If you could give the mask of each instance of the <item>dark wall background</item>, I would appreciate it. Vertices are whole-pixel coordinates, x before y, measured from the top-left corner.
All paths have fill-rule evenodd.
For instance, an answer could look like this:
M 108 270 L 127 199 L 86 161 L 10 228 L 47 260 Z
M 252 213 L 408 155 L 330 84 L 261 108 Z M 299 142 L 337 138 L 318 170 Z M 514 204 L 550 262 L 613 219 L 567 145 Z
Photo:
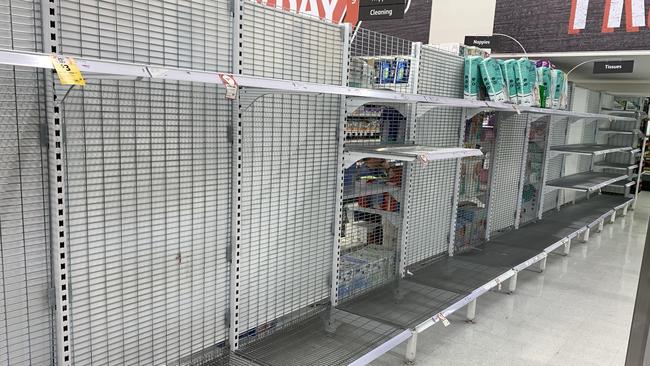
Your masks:
M 363 21 L 361 27 L 412 41 L 419 42 L 428 43 L 431 15 L 432 0 L 412 0 L 410 7 L 403 19 Z
M 650 50 L 650 30 L 647 26 L 639 29 L 639 33 L 627 33 L 625 29 L 625 10 L 623 11 L 621 27 L 617 29 L 612 33 L 601 33 L 605 4 L 605 0 L 590 0 L 587 18 L 587 27 L 578 34 L 568 34 L 571 5 L 571 0 L 496 0 L 494 32 L 507 34 L 516 38 L 522 43 L 528 52 L 605 51 L 628 50 Z M 493 52 L 520 53 L 521 49 L 513 42 L 498 36 L 498 41 L 494 47 Z M 646 17 L 649 6 L 646 0 Z

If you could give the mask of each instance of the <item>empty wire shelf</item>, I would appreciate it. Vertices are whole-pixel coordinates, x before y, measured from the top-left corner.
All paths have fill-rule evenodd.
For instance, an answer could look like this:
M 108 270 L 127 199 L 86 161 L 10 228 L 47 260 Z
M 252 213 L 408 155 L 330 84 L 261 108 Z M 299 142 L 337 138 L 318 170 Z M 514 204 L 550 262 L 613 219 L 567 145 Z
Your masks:
M 635 131 L 623 130 L 610 129 L 606 128 L 601 128 L 603 129 L 598 129 L 598 132 L 604 134 L 615 134 L 628 135 L 632 135 L 636 133 Z
M 583 228 L 591 224 L 611 211 L 619 208 L 629 203 L 632 199 L 617 195 L 602 195 L 578 202 L 578 203 L 562 207 L 560 211 L 555 211 L 547 212 L 543 217 L 543 221 L 547 222 L 551 221 L 556 222 L 567 227 L 578 228 Z
M 393 197 L 398 198 L 401 196 L 401 187 L 396 185 L 392 185 L 384 183 L 373 183 L 355 182 L 354 185 L 349 188 L 346 185 L 344 192 L 345 192 L 343 198 L 347 199 L 370 195 L 386 193 L 393 195 Z
M 413 273 L 407 280 L 424 285 L 462 294 L 468 294 L 505 273 L 508 269 L 501 267 L 492 267 L 476 263 L 460 260 L 455 257 L 444 257 L 434 262 L 416 269 L 412 269 Z
M 497 243 L 487 242 L 484 246 L 455 256 L 457 259 L 486 266 L 499 267 L 506 269 L 511 269 L 539 255 L 541 251 L 532 250 L 528 249 L 503 245 Z
M 496 244 L 510 246 L 527 249 L 537 253 L 547 251 L 556 247 L 563 241 L 565 237 L 570 235 L 577 230 L 573 228 L 563 231 L 562 229 L 566 227 L 559 223 L 551 223 L 559 227 L 554 228 L 547 224 L 545 229 L 548 231 L 539 230 L 535 228 L 536 224 L 531 224 L 516 230 L 507 233 L 496 238 L 491 239 L 489 245 Z M 556 235 L 555 232 L 561 232 L 568 235 Z
M 338 308 L 360 316 L 391 324 L 397 327 L 410 328 L 417 326 L 460 300 L 463 296 L 455 292 L 427 286 L 405 279 L 400 279 L 345 302 L 339 305 Z
M 345 155 L 345 162 L 346 168 L 350 166 L 355 162 L 367 158 L 376 158 L 390 160 L 396 160 L 409 162 L 418 160 L 424 163 L 431 161 L 453 159 L 483 155 L 479 149 L 457 148 L 438 148 L 426 146 L 414 145 L 403 145 L 393 144 L 391 145 L 370 145 L 350 146 L 346 148 Z
M 388 343 L 394 343 L 393 347 L 409 337 L 410 331 L 396 328 L 392 326 L 336 309 L 330 309 L 322 312 L 304 321 L 260 339 L 247 345 L 242 349 L 236 351 L 236 355 L 264 366 L 311 366 L 334 365 L 347 365 L 367 355 L 382 345 Z M 381 354 L 377 353 L 369 361 Z
M 561 145 L 553 146 L 550 150 L 560 153 L 567 154 L 594 155 L 606 154 L 606 153 L 626 151 L 630 151 L 633 149 L 631 147 L 619 146 L 600 144 L 570 144 L 568 145 Z
M 600 172 L 583 172 L 558 178 L 547 182 L 547 186 L 562 189 L 590 192 L 594 191 L 620 180 L 626 179 L 628 175 Z
M 636 164 L 612 163 L 614 162 L 600 161 L 602 162 L 598 162 L 594 163 L 594 166 L 601 168 L 613 169 L 628 170 L 638 167 L 638 165 Z

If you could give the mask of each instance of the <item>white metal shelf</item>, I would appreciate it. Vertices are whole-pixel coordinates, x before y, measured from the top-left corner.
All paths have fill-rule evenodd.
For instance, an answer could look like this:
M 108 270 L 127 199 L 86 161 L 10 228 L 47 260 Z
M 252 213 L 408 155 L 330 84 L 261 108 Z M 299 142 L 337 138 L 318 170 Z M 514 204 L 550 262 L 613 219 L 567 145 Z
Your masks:
M 557 178 L 546 183 L 547 187 L 562 189 L 573 190 L 587 192 L 592 192 L 616 182 L 627 178 L 629 176 L 625 174 L 619 174 L 596 172 L 584 172 Z
M 633 164 L 615 163 L 604 161 L 594 163 L 595 167 L 611 169 L 630 170 L 638 167 L 638 164 Z
M 365 207 L 360 206 L 358 203 L 354 203 L 345 206 L 349 210 L 373 214 L 380 215 L 385 218 L 395 226 L 399 226 L 400 224 L 401 216 L 400 212 L 396 211 L 388 211 L 380 209 Z
M 396 160 L 410 162 L 418 160 L 424 163 L 431 161 L 455 159 L 460 158 L 478 156 L 483 156 L 482 152 L 478 149 L 460 148 L 439 148 L 417 145 L 410 145 L 392 144 L 390 145 L 367 145 L 351 146 L 347 147 L 344 156 L 344 164 L 346 168 L 349 167 L 357 161 L 367 158 L 377 158 L 389 160 Z
M 618 146 L 599 144 L 571 144 L 567 145 L 560 145 L 552 146 L 549 151 L 551 151 L 563 154 L 594 155 L 599 155 L 614 152 L 630 151 L 633 149 L 630 147 Z
M 575 119 L 595 119 L 637 121 L 635 118 L 604 114 L 599 114 L 529 107 L 489 101 L 480 101 L 416 94 L 403 93 L 392 91 L 349 87 L 344 86 L 240 75 L 233 75 L 229 73 L 211 72 L 189 69 L 173 68 L 132 63 L 81 58 L 76 58 L 76 63 L 86 79 L 126 77 L 136 79 L 146 78 L 217 84 L 221 84 L 223 75 L 235 81 L 242 94 L 259 95 L 268 92 L 274 92 L 308 94 L 332 94 L 346 96 L 353 100 L 353 104 L 361 105 L 368 102 L 381 103 L 399 103 L 426 104 L 430 107 L 451 107 L 519 113 L 563 116 Z M 0 64 L 51 69 L 53 68 L 48 54 L 0 50 Z
M 598 133 L 607 134 L 614 134 L 631 135 L 635 134 L 635 131 L 610 129 L 608 128 L 600 128 L 602 129 L 598 129 Z
M 355 182 L 354 187 L 350 190 L 351 192 L 344 194 L 343 198 L 348 199 L 371 195 L 378 194 L 387 193 L 391 194 L 394 198 L 399 200 L 399 195 L 402 187 L 394 185 L 390 185 L 385 183 L 371 183 Z

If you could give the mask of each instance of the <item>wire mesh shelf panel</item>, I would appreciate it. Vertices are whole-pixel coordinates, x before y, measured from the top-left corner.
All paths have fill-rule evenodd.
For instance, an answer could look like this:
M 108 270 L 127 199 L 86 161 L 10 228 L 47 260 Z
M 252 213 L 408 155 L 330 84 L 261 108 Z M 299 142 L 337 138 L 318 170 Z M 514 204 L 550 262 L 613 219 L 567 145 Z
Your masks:
M 531 122 L 528 138 L 528 145 L 526 157 L 526 167 L 522 192 L 520 222 L 524 224 L 537 218 L 540 201 L 543 197 L 542 187 L 544 159 L 546 155 L 545 151 L 547 143 L 547 133 L 550 117 L 545 117 Z
M 457 160 L 435 161 L 424 165 L 416 163 L 412 165 L 410 190 L 412 199 L 410 203 L 408 233 L 405 264 L 409 265 L 438 255 L 448 251 L 450 238 L 450 228 L 452 219 L 456 179 Z M 463 94 L 463 58 L 439 50 L 432 46 L 422 46 L 418 83 L 418 92 L 422 94 L 461 98 Z M 438 147 L 459 147 L 462 118 L 462 110 L 455 108 L 436 108 L 418 117 L 415 124 L 414 135 L 416 144 Z
M 549 145 L 552 146 L 562 145 L 566 144 L 566 137 L 568 125 L 568 119 L 554 116 L 551 116 L 549 128 Z M 564 156 L 559 154 L 549 154 L 546 159 L 546 167 L 544 177 L 545 182 L 561 177 L 564 163 Z M 556 189 L 544 191 L 543 210 L 544 212 L 555 209 L 557 208 L 560 192 Z
M 376 89 L 388 89 L 400 92 L 413 92 L 416 79 L 417 57 L 414 53 L 413 43 L 407 40 L 358 27 L 351 31 L 350 44 L 349 86 Z
M 224 314 L 228 308 L 228 282 L 229 266 L 226 256 L 230 225 L 230 181 L 229 177 L 230 147 L 227 138 L 229 112 L 218 85 L 162 82 L 103 81 L 88 84 L 82 91 L 72 91 L 64 104 L 64 118 L 67 128 L 67 170 L 69 246 L 73 355 L 78 363 L 167 363 L 200 361 L 222 351 L 225 335 Z
M 253 103 L 242 111 L 241 164 L 242 168 L 239 247 L 239 298 L 238 325 L 239 347 L 246 349 L 250 343 L 301 321 L 312 315 L 329 296 L 332 261 L 332 247 L 335 237 L 334 219 L 337 190 L 338 128 L 342 125 L 341 98 L 337 96 L 289 95 L 264 95 L 247 101 Z M 345 34 L 342 27 L 311 18 L 296 15 L 245 1 L 242 28 L 242 70 L 244 74 L 341 85 L 345 76 L 343 54 Z
M 526 114 L 498 115 L 496 127 L 497 133 L 496 146 L 494 158 L 494 166 L 492 171 L 489 214 L 490 226 L 490 234 L 511 228 L 515 225 L 521 178 L 521 173 L 525 151 L 526 132 L 528 121 Z
M 80 0 L 59 0 L 59 22 L 61 53 L 71 55 L 175 67 L 199 69 L 213 71 L 226 71 L 231 69 L 231 3 L 226 0 L 207 1 L 203 0 L 163 0 L 153 3 L 139 0 L 127 2 L 112 0 L 90 3 Z
M 229 265 L 226 256 L 230 233 L 230 146 L 227 139 L 230 108 L 218 86 L 175 82 L 92 81 L 81 91 L 74 91 L 66 98 L 63 112 L 67 131 L 67 173 L 71 303 L 72 353 L 76 363 L 109 363 L 124 364 L 147 363 L 201 363 L 221 355 L 227 332 L 223 317 L 228 308 Z M 176 67 L 220 71 L 231 69 L 231 19 L 228 1 L 161 1 L 156 3 L 108 1 L 93 3 L 66 0 L 59 3 L 58 19 L 60 51 L 65 54 Z
M 384 323 L 365 318 L 343 311 L 335 309 L 326 309 L 310 317 L 298 325 L 287 327 L 277 332 L 274 336 L 261 339 L 255 342 L 245 349 L 236 353 L 242 357 L 267 366 L 298 366 L 347 365 L 394 337 L 398 336 L 402 330 Z
M 49 195 L 47 161 L 48 157 L 46 144 L 47 140 L 44 73 L 38 69 L 4 66 L 0 66 L 0 178 L 0 261 L 0 303 L 3 307 L 3 313 L 0 317 L 0 331 L 2 335 L 0 345 L 0 365 L 33 365 L 50 364 L 54 353 L 53 315 L 48 300 L 48 290 L 52 288 L 51 277 L 49 214 Z M 0 48 L 34 52 L 41 52 L 40 1 L 1 0 L 0 5 Z
M 357 315 L 401 328 L 413 328 L 458 301 L 462 296 L 458 293 L 428 286 L 408 280 L 399 279 L 353 299 L 343 302 L 338 308 Z
M 491 186 L 490 179 L 496 140 L 495 129 L 496 114 L 492 113 L 479 113 L 465 121 L 463 142 L 465 148 L 478 148 L 483 152 L 483 156 L 463 159 L 461 165 L 458 206 L 455 229 L 455 247 L 454 252 L 461 252 L 466 251 L 482 243 L 486 238 L 487 212 Z
M 340 85 L 343 77 L 342 54 L 344 49 L 343 40 L 343 28 L 338 25 L 327 23 L 316 18 L 303 16 L 247 1 L 244 5 L 242 46 L 244 52 L 241 58 L 244 75 L 269 77 L 319 83 Z

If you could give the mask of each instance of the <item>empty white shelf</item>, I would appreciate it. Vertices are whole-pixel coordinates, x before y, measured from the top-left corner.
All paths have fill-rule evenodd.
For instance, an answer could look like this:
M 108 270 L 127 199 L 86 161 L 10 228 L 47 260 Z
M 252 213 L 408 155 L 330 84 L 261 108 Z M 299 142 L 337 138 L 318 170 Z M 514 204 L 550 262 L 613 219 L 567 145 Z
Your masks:
M 559 145 L 551 147 L 551 151 L 554 151 L 559 153 L 568 154 L 593 155 L 597 155 L 609 153 L 613 152 L 630 151 L 633 149 L 630 147 L 609 145 L 599 144 L 571 144 L 567 145 Z
M 547 186 L 562 189 L 574 190 L 588 192 L 594 191 L 618 181 L 626 179 L 629 175 L 625 174 L 618 174 L 598 172 L 583 172 L 558 178 L 547 182 Z
M 367 158 L 377 158 L 389 160 L 396 160 L 410 162 L 418 160 L 423 163 L 431 161 L 455 159 L 460 158 L 476 156 L 483 156 L 482 152 L 478 149 L 458 148 L 438 148 L 426 146 L 414 145 L 404 145 L 394 144 L 392 145 L 376 145 L 350 146 L 346 148 L 345 155 L 345 168 L 349 167 L 355 162 Z

